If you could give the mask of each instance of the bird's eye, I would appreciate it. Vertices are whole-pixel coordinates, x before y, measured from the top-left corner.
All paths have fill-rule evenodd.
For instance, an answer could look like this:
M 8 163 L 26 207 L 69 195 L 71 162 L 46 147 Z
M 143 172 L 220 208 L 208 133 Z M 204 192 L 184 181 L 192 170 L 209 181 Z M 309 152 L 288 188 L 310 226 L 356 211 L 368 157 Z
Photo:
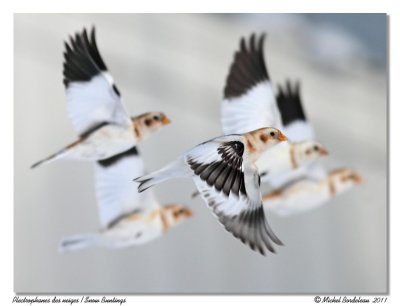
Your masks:
M 160 117 L 156 115 L 152 117 L 154 118 L 153 119 L 157 121 L 160 120 Z
M 152 124 L 152 120 L 150 119 L 145 119 L 145 121 L 144 122 L 146 126 L 150 126 Z
M 319 151 L 319 147 L 315 145 L 314 147 L 313 147 L 315 151 Z
M 275 132 L 271 131 L 270 134 L 271 137 L 274 137 L 275 136 Z

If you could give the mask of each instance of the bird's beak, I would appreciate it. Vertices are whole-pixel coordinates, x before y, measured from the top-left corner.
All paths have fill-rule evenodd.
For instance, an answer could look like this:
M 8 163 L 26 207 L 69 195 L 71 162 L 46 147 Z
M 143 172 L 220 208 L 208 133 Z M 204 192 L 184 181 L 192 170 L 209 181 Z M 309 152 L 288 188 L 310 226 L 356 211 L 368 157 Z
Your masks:
M 279 132 L 278 139 L 280 141 L 287 141 L 288 139 L 287 138 L 283 133 Z
M 360 184 L 362 181 L 362 177 L 359 175 L 355 174 L 353 180 L 354 178 L 354 182 L 357 184 Z
M 320 148 L 319 152 L 321 156 L 324 156 L 329 154 L 328 150 L 325 148 Z
M 169 118 L 165 116 L 165 117 L 162 118 L 162 124 L 165 125 L 172 123 L 171 122 Z

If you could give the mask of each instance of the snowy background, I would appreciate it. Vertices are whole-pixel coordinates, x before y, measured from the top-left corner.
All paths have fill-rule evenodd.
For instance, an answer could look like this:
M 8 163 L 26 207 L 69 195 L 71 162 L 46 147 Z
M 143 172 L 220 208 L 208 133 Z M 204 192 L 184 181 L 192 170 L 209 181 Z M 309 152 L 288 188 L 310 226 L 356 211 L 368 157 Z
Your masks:
M 387 234 L 387 49 L 387 19 L 385 14 L 303 14 L 159 15 L 155 14 L 43 15 L 16 14 L 14 49 L 15 137 L 14 291 L 21 293 L 313 293 L 385 293 L 388 287 Z M 172 124 L 140 145 L 139 149 L 150 171 L 159 168 L 192 146 L 220 134 L 220 102 L 226 76 L 240 37 L 264 31 L 268 33 L 265 54 L 270 75 L 275 84 L 289 78 L 301 80 L 306 113 L 316 129 L 318 138 L 329 150 L 328 168 L 350 166 L 363 176 L 363 184 L 317 209 L 303 214 L 287 218 L 268 215 L 269 224 L 286 245 L 277 249 L 277 254 L 263 257 L 244 246 L 221 227 L 200 198 L 190 199 L 194 184 L 184 180 L 167 182 L 154 188 L 162 203 L 187 203 L 194 211 L 194 218 L 174 229 L 163 238 L 141 247 L 116 251 L 94 248 L 65 255 L 57 253 L 58 242 L 65 236 L 99 229 L 94 191 L 93 170 L 90 163 L 58 162 L 30 171 L 30 165 L 72 141 L 76 136 L 68 119 L 62 78 L 63 42 L 70 33 L 96 25 L 99 49 L 119 88 L 129 111 L 134 115 L 151 110 L 163 110 L 172 120 Z

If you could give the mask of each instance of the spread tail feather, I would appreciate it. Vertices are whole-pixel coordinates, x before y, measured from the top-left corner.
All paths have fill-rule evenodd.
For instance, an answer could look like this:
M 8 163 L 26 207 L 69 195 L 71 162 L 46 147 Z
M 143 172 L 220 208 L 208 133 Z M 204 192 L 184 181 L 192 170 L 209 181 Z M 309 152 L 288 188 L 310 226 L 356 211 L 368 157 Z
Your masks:
M 82 234 L 84 235 L 79 235 L 68 237 L 62 240 L 59 246 L 59 251 L 60 253 L 64 253 L 77 250 L 97 244 L 99 238 L 99 234 Z
M 134 181 L 139 183 L 138 190 L 140 193 L 151 187 L 157 184 L 170 179 L 175 178 L 190 177 L 192 173 L 191 173 L 182 159 L 174 161 L 157 171 L 155 171 L 147 175 L 142 176 L 134 179 Z

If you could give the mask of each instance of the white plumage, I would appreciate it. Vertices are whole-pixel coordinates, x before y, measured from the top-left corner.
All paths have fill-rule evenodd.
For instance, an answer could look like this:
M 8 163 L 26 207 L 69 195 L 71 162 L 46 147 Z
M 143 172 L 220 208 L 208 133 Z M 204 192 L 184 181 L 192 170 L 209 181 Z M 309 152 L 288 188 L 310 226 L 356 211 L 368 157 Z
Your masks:
M 110 73 L 98 71 L 100 72 L 88 81 L 76 81 L 69 83 L 66 91 L 67 101 L 67 110 L 75 131 L 80 135 L 98 123 L 106 122 L 128 127 L 131 127 L 131 120 L 122 102 L 121 97 L 117 94 L 113 88 L 115 85 Z
M 183 205 L 171 205 L 161 206 L 152 192 L 142 193 L 137 192 L 137 183 L 132 182 L 132 176 L 139 176 L 145 173 L 143 161 L 138 154 L 135 148 L 128 151 L 98 163 L 95 167 L 96 187 L 96 196 L 98 205 L 99 217 L 102 230 L 98 233 L 85 234 L 68 237 L 61 242 L 60 251 L 65 252 L 79 249 L 90 246 L 100 246 L 110 248 L 124 248 L 149 242 L 161 236 L 172 227 L 177 225 L 185 219 L 191 216 L 191 211 Z
M 98 207 L 100 222 L 103 228 L 105 227 L 118 217 L 125 214 L 138 210 L 143 212 L 148 211 L 152 211 L 159 208 L 159 204 L 156 200 L 153 192 L 145 193 L 137 193 L 137 183 L 132 182 L 132 176 L 136 177 L 145 174 L 145 168 L 143 159 L 138 155 L 134 154 L 119 158 L 120 160 L 108 166 L 104 166 L 100 163 L 95 163 L 95 180 L 96 196 Z
M 286 138 L 280 131 L 274 128 L 264 128 L 241 135 L 228 135 L 215 138 L 198 145 L 184 153 L 174 161 L 157 171 L 135 179 L 140 184 L 138 190 L 142 192 L 154 185 L 173 178 L 192 178 L 202 197 L 224 227 L 228 231 L 255 250 L 264 255 L 266 249 L 275 253 L 272 243 L 282 244 L 273 232 L 266 221 L 261 203 L 260 180 L 257 168 L 254 163 L 258 156 Z
M 276 188 L 289 181 L 301 176 L 308 175 L 312 177 L 319 175 L 310 167 L 321 155 L 325 155 L 327 151 L 322 145 L 315 141 L 315 134 L 312 128 L 306 120 L 299 98 L 299 87 L 297 83 L 294 87 L 289 82 L 285 91 L 279 87 L 279 95 L 275 96 L 264 59 L 263 48 L 265 35 L 261 35 L 257 42 L 254 33 L 250 38 L 248 43 L 242 38 L 240 42 L 240 49 L 235 53 L 234 60 L 229 71 L 225 87 L 221 110 L 221 122 L 224 133 L 242 133 L 264 127 L 274 127 L 280 129 L 288 138 L 290 142 L 284 142 L 265 152 L 256 162 L 258 168 L 262 176 L 262 181 L 268 183 L 272 188 Z M 304 154 L 315 147 L 322 150 L 312 151 L 308 154 Z M 269 162 L 274 159 L 274 163 Z
M 265 80 L 252 87 L 249 91 L 238 97 L 226 98 L 222 101 L 221 118 L 223 133 L 227 135 L 230 134 L 241 134 L 264 127 L 274 127 L 281 130 L 282 126 L 279 111 L 276 104 L 272 86 L 269 80 Z
M 361 182 L 361 178 L 357 173 L 350 169 L 338 169 L 331 172 L 320 180 L 314 180 L 307 178 L 302 178 L 295 181 L 280 189 L 263 196 L 264 211 L 268 212 L 272 212 L 282 216 L 289 216 L 310 210 L 322 205 L 331 199 L 343 193 Z
M 66 87 L 67 105 L 67 110 L 73 126 L 79 137 L 76 141 L 44 159 L 31 166 L 33 168 L 45 163 L 61 159 L 95 161 L 108 158 L 114 155 L 125 151 L 134 146 L 152 132 L 164 125 L 169 123 L 169 119 L 162 113 L 156 112 L 148 113 L 131 118 L 128 114 L 122 102 L 120 94 L 98 50 L 95 37 L 94 27 L 89 38 L 86 30 L 70 39 L 70 43 L 65 43 L 64 61 L 64 83 Z

